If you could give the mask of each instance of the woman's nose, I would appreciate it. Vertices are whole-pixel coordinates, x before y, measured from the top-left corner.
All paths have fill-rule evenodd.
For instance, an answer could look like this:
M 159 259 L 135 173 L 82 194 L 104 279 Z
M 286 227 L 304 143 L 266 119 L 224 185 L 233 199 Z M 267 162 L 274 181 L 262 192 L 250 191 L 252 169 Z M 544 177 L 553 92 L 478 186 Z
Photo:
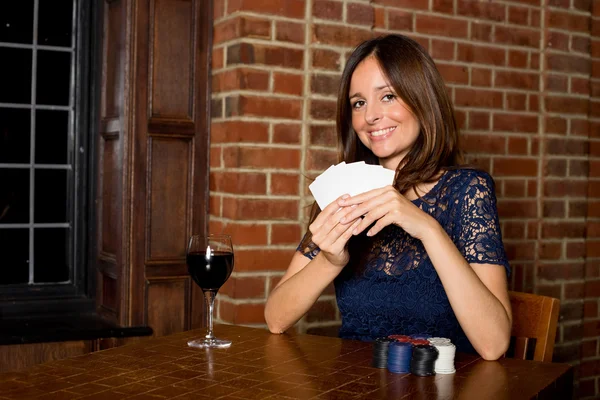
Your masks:
M 368 105 L 366 111 L 365 115 L 365 119 L 368 124 L 374 124 L 380 120 L 381 118 L 381 110 L 379 106 L 377 105 Z

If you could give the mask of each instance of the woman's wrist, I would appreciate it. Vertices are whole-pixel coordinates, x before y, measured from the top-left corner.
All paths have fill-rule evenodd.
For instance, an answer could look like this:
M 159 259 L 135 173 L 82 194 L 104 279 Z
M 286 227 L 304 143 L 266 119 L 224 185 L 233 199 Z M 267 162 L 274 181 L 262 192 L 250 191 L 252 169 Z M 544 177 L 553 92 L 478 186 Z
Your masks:
M 347 259 L 345 264 L 339 264 L 335 263 L 328 259 L 326 255 L 322 251 L 315 257 L 315 261 L 318 257 L 319 258 L 318 262 L 322 265 L 320 266 L 329 269 L 331 269 L 334 273 L 339 271 L 344 268 L 348 261 Z
M 446 233 L 442 226 L 432 216 L 428 216 L 426 227 L 422 236 L 421 241 L 426 249 L 430 245 L 435 245 L 440 243 L 440 240 L 443 240 Z

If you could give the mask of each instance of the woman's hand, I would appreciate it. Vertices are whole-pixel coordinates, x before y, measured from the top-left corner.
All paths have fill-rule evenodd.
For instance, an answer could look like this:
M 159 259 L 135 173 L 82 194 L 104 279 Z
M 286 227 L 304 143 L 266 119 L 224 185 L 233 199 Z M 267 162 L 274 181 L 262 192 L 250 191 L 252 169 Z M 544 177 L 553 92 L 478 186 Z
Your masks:
M 325 207 L 309 227 L 309 229 L 312 234 L 312 240 L 319 248 L 322 255 L 332 264 L 339 267 L 343 267 L 349 262 L 349 253 L 346 247 L 347 242 L 352 236 L 354 230 L 360 222 L 360 215 L 350 218 L 348 216 L 355 207 L 340 207 L 337 203 L 341 200 L 350 196 L 345 194 Z M 340 223 L 341 218 L 348 222 Z
M 392 185 L 369 191 L 356 196 L 338 199 L 337 206 L 344 207 L 356 206 L 339 221 L 343 224 L 353 223 L 356 218 L 364 217 L 358 226 L 353 230 L 353 234 L 357 235 L 376 221 L 375 225 L 367 232 L 368 237 L 376 234 L 386 226 L 392 224 L 399 226 L 412 236 L 422 241 L 433 226 L 437 223 L 431 216 L 420 209 L 404 196 L 399 193 Z

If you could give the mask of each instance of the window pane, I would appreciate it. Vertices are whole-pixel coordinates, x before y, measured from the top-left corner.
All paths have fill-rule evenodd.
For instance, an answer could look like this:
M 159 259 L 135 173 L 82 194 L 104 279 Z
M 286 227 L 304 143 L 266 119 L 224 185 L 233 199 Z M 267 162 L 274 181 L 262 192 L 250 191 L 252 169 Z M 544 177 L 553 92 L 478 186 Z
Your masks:
M 31 44 L 33 36 L 34 4 L 33 0 L 27 0 L 9 1 L 5 0 L 0 2 L 0 42 L 22 43 Z
M 30 155 L 30 123 L 31 111 L 28 109 L 16 109 L 0 108 L 0 163 L 29 163 Z
M 68 238 L 69 236 L 68 229 L 54 228 L 38 228 L 34 230 L 34 282 L 38 283 L 61 282 L 69 281 L 69 252 Z
M 4 48 L 0 47 L 0 60 L 10 60 L 10 62 L 0 62 L 0 102 L 9 103 L 20 103 L 31 104 L 32 54 L 32 50 L 26 49 Z
M 66 164 L 68 161 L 67 155 L 68 145 L 68 111 L 40 110 L 36 110 L 35 157 L 35 162 L 39 164 Z
M 0 224 L 17 223 L 29 223 L 29 169 L 4 169 L 0 168 L 0 182 L 3 182 L 0 186 Z
M 37 86 L 36 103 L 43 105 L 58 105 L 69 106 L 70 82 L 70 75 L 71 53 L 60 51 L 49 51 L 39 50 L 37 64 Z
M 0 229 L 0 254 L 2 254 L 2 262 L 0 265 L 0 285 L 24 283 L 29 283 L 29 234 L 27 229 Z
M 38 44 L 43 45 L 71 47 L 71 42 L 72 24 L 73 0 L 54 0 L 52 1 L 39 1 L 39 8 L 38 31 Z
M 67 217 L 67 180 L 69 175 L 67 170 L 35 169 L 35 176 L 34 213 L 34 219 L 35 223 L 63 223 L 68 222 Z

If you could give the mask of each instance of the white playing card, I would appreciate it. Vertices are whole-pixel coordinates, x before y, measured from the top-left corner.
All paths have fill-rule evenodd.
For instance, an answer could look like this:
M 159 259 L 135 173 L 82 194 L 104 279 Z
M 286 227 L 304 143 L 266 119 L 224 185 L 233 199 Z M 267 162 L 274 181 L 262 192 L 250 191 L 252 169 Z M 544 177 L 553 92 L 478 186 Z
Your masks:
M 348 194 L 353 196 L 388 185 L 392 185 L 395 174 L 395 171 L 389 170 L 377 165 L 370 165 L 363 162 L 356 162 L 347 164 L 343 162 L 329 168 L 315 179 L 309 186 L 310 191 L 321 209 L 324 208 L 343 194 Z
M 318 179 L 324 177 L 322 176 L 329 174 L 331 170 L 335 168 L 335 165 L 331 165 L 330 167 L 325 170 L 325 171 L 315 178 L 315 182 Z
M 338 183 L 335 179 L 331 179 L 331 174 L 326 176 L 320 177 L 314 181 L 308 186 L 312 194 L 320 208 L 323 209 L 338 197 L 344 193 L 338 195 L 336 194 L 342 189 L 335 187 L 337 182 Z

